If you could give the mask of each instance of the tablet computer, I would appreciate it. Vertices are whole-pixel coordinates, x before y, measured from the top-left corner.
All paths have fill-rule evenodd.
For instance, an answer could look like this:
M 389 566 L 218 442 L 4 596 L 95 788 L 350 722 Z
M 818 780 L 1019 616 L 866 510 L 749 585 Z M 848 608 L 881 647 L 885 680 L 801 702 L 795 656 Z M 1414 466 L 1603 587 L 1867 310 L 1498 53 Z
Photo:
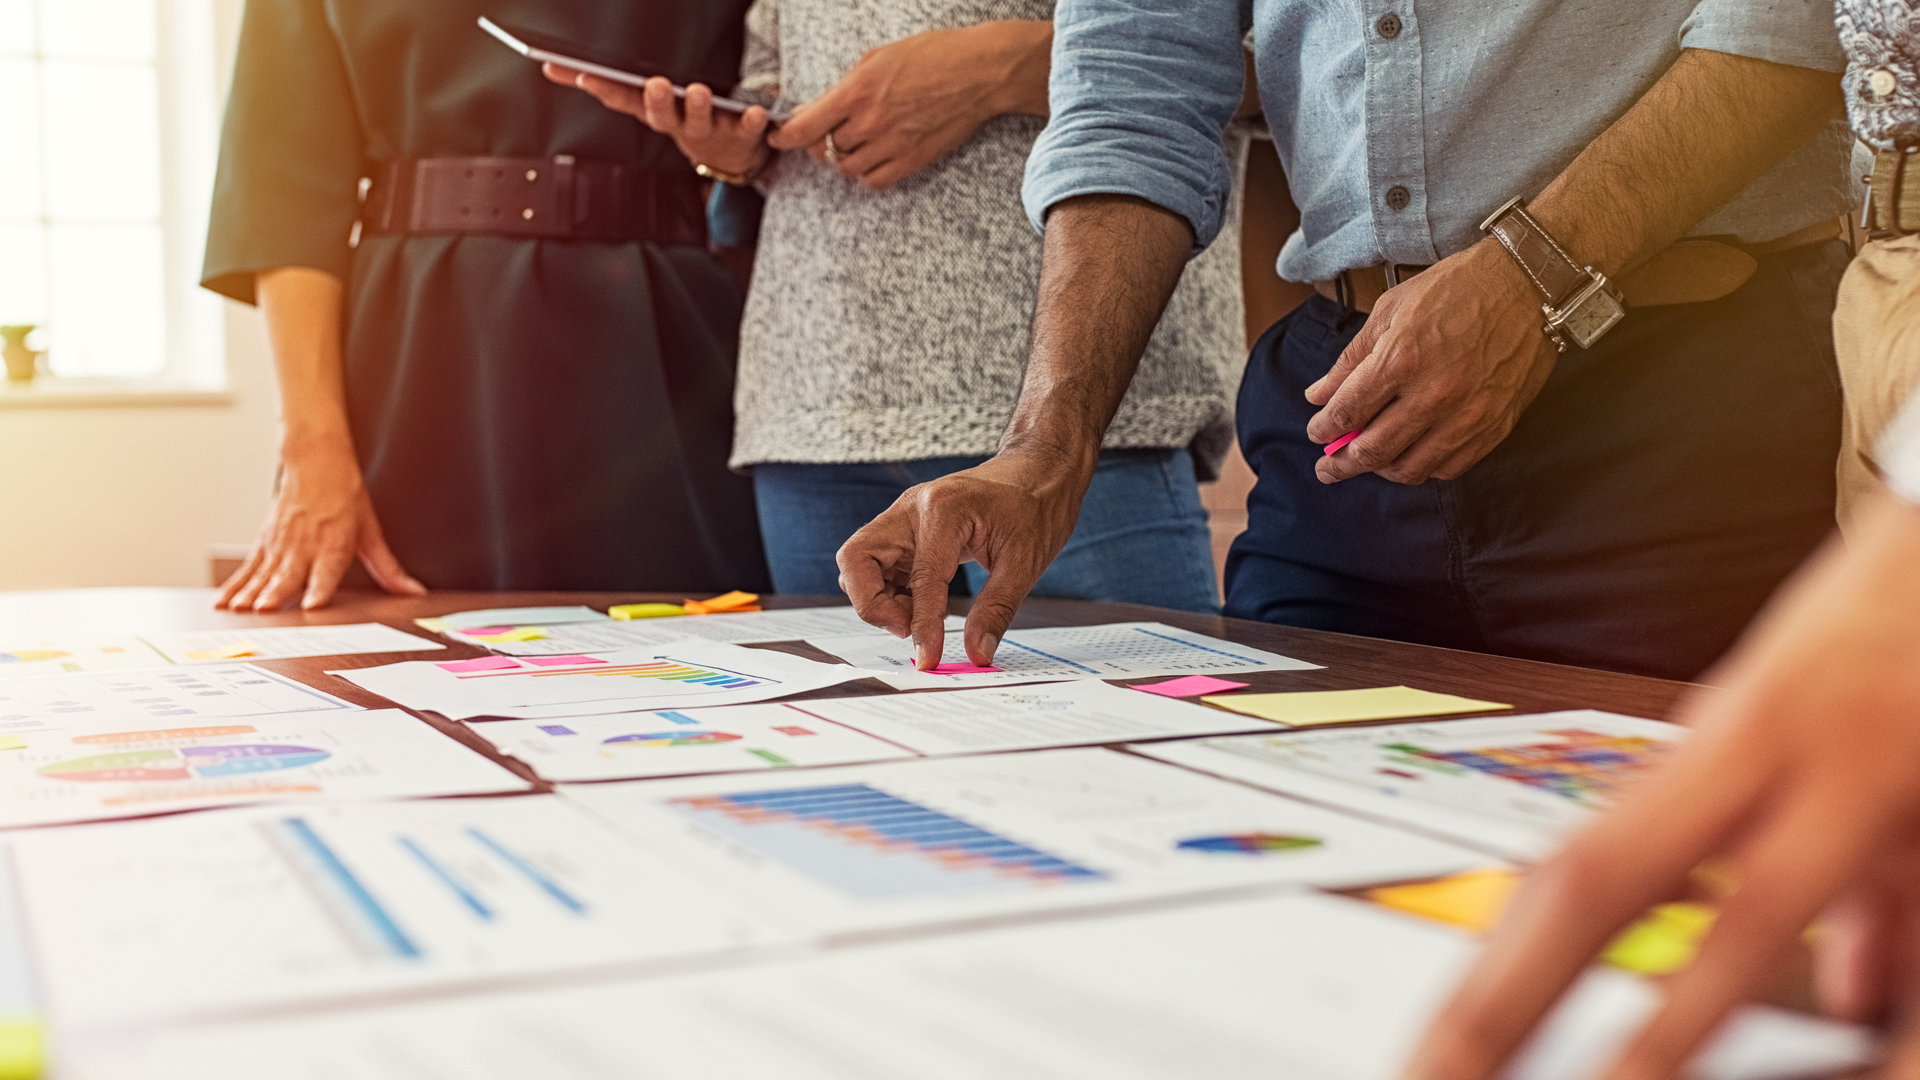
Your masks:
M 521 55 L 539 62 L 545 62 L 637 87 L 643 87 L 650 78 L 667 77 L 664 72 L 636 70 L 637 65 L 610 57 L 602 51 L 517 26 L 500 24 L 482 15 L 477 21 L 481 29 Z M 715 109 L 742 115 L 751 104 L 715 94 L 712 102 Z M 676 83 L 671 87 L 675 96 L 684 99 L 686 88 Z M 778 124 L 782 118 L 774 117 L 771 122 Z

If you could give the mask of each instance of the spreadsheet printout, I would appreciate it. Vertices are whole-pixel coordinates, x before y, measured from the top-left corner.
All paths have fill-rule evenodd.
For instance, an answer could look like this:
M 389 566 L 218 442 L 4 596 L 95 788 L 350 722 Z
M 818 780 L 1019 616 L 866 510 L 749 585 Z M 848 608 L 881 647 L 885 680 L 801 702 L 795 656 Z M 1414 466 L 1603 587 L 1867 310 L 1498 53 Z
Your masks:
M 1078 679 L 1115 679 L 1275 670 L 1316 670 L 1318 665 L 1158 623 L 1125 623 L 1008 631 L 994 657 L 995 672 L 942 675 L 917 671 L 913 641 L 877 635 L 809 639 L 808 643 L 855 666 L 878 672 L 882 681 L 897 689 L 957 688 Z M 947 633 L 942 663 L 967 662 L 962 633 Z
M 0 734 L 56 729 L 79 724 L 130 721 L 176 726 L 202 719 L 357 710 L 361 707 L 278 674 L 245 663 L 185 669 L 175 667 L 129 671 L 84 672 L 0 682 Z

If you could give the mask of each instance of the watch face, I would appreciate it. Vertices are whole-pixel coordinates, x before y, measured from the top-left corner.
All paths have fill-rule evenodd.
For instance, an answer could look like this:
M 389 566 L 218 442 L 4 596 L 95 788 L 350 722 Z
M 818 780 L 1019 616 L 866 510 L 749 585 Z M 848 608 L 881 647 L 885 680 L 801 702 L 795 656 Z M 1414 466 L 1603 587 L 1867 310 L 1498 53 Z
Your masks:
M 1626 312 L 1623 304 L 1614 296 L 1602 289 L 1592 288 L 1572 302 L 1561 323 L 1561 329 L 1581 349 L 1588 349 L 1624 317 Z

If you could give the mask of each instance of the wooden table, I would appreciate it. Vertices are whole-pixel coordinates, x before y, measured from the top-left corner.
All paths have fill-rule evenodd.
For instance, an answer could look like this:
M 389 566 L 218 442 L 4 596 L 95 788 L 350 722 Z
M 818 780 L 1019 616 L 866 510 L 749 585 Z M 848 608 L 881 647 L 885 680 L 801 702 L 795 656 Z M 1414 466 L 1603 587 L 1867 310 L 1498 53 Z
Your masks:
M 1653 718 L 1663 717 L 1687 685 L 1682 683 L 1120 603 L 1032 599 L 1023 606 L 1014 628 L 1138 621 L 1158 621 L 1326 666 L 1322 670 L 1254 673 L 1233 676 L 1257 691 L 1349 689 L 1401 685 L 1507 703 L 1518 713 L 1589 707 Z M 308 613 L 240 614 L 212 609 L 213 589 L 113 588 L 0 593 L 0 636 L 87 636 L 232 627 L 380 622 L 422 635 L 413 618 L 492 607 L 580 604 L 602 609 L 613 604 L 682 600 L 671 595 L 591 592 L 437 592 L 425 598 L 400 598 L 376 592 L 344 592 L 330 609 Z M 373 707 L 394 707 L 391 703 L 327 671 L 422 658 L 418 652 L 260 661 L 256 663 L 356 703 Z M 428 723 L 536 783 L 538 791 L 551 790 L 517 759 L 504 756 L 464 726 L 433 714 L 415 713 Z M 798 699 L 895 693 L 876 679 L 864 679 L 794 697 Z M 843 597 L 785 596 L 765 598 L 769 609 L 846 603 Z M 483 649 L 428 636 L 451 647 L 435 658 L 456 659 L 487 654 Z M 819 660 L 834 659 L 798 641 L 763 646 Z M 956 599 L 950 609 L 963 614 L 968 600 Z

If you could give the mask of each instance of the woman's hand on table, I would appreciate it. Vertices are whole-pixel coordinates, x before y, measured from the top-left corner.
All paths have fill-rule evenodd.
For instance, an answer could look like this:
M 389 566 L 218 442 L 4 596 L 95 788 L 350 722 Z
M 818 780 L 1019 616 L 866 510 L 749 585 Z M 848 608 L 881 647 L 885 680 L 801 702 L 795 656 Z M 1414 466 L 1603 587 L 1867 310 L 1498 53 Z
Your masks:
M 1698 692 L 1678 713 L 1694 732 L 1672 761 L 1530 875 L 1477 965 L 1431 1028 L 1406 1073 L 1420 1080 L 1481 1080 L 1493 1076 L 1605 942 L 1653 904 L 1674 898 L 1693 869 L 1712 859 L 1725 863 L 1737 883 L 1693 965 L 1664 981 L 1663 1006 L 1606 1075 L 1611 1080 L 1654 1080 L 1682 1074 L 1687 1059 L 1733 1007 L 1752 997 L 1815 919 L 1816 986 L 1827 1009 L 1848 1020 L 1889 1021 L 1897 1039 L 1886 1076 L 1920 1078 L 1920 737 L 1920 508 L 1886 497 L 1844 548 L 1832 542 L 1779 595 L 1716 675 L 1723 689 Z
M 827 93 L 799 108 L 767 137 L 769 145 L 780 150 L 804 148 L 817 160 L 830 161 L 841 174 L 876 190 L 889 187 L 961 145 L 989 118 L 1014 111 L 1046 116 L 1052 23 L 1033 20 L 1003 20 L 917 34 L 871 50 Z
M 243 564 L 222 587 L 215 606 L 234 610 L 275 611 L 298 595 L 303 611 L 327 606 L 356 557 L 364 563 L 375 582 L 390 593 L 412 596 L 426 595 L 427 589 L 403 568 L 386 543 L 350 445 L 287 455 L 266 525 Z
M 772 155 L 765 140 L 771 118 L 766 109 L 756 105 L 739 114 L 713 108 L 713 91 L 702 83 L 687 85 L 684 101 L 675 97 L 671 82 L 663 77 L 650 78 L 643 89 L 547 63 L 542 70 L 549 80 L 584 90 L 610 109 L 635 117 L 659 133 L 669 136 L 690 161 L 727 173 L 756 177 L 763 171 Z

